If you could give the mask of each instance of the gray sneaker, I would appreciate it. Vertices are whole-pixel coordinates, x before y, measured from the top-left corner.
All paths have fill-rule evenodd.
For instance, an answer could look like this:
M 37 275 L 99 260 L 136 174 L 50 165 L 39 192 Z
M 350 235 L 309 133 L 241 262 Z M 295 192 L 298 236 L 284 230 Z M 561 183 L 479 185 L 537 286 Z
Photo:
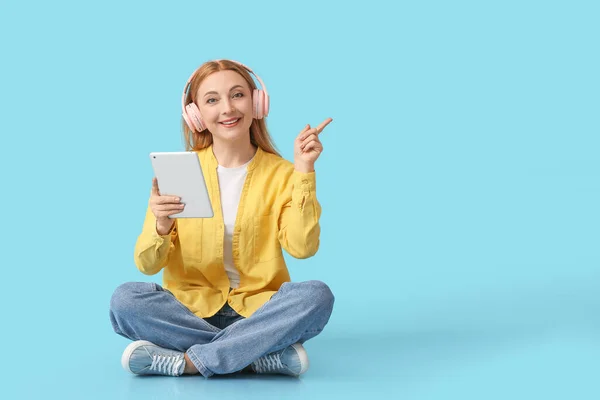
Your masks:
M 185 363 L 184 353 L 178 351 L 162 348 L 148 341 L 139 340 L 133 342 L 127 346 L 123 353 L 121 361 L 122 365 L 125 370 L 138 375 L 161 375 L 178 376 L 183 374 Z
M 296 343 L 282 350 L 268 354 L 260 358 L 251 364 L 252 369 L 257 373 L 276 374 L 282 374 L 294 376 L 298 376 L 306 372 L 309 366 L 309 362 L 306 350 L 304 348 L 300 343 Z

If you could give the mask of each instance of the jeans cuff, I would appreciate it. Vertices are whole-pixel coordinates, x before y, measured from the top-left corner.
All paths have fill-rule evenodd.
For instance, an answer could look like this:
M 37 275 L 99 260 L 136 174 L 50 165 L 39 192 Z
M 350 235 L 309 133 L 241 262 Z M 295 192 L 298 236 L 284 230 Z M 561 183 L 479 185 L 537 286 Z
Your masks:
M 186 351 L 186 353 L 200 374 L 207 378 L 213 375 L 214 375 L 214 373 L 207 369 L 194 352 L 191 348 Z

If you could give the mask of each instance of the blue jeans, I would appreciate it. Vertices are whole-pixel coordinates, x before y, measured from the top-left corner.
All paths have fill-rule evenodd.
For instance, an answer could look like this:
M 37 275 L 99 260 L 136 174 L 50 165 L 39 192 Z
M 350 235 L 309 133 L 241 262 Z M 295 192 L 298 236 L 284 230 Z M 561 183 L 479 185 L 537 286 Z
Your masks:
M 157 284 L 146 282 L 131 282 L 120 285 L 113 294 L 110 305 L 110 319 L 116 333 L 132 340 L 147 340 L 162 347 L 185 352 L 199 372 L 206 378 L 216 374 L 227 374 L 240 371 L 262 356 L 284 348 L 298 342 L 302 343 L 320 333 L 329 320 L 334 305 L 334 297 L 327 285 L 319 281 L 286 282 L 267 302 L 248 318 L 239 315 L 227 304 L 214 316 L 203 319 L 192 313 L 168 291 Z

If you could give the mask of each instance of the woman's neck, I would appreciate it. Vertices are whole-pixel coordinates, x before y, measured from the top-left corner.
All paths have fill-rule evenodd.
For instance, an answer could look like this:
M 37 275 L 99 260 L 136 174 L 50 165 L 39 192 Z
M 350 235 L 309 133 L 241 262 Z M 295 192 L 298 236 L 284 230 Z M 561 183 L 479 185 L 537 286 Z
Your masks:
M 242 140 L 235 142 L 227 142 L 213 141 L 213 147 L 212 151 L 216 158 L 219 165 L 226 168 L 234 168 L 243 165 L 252 159 L 257 151 L 257 146 L 252 145 L 248 137 L 248 140 Z

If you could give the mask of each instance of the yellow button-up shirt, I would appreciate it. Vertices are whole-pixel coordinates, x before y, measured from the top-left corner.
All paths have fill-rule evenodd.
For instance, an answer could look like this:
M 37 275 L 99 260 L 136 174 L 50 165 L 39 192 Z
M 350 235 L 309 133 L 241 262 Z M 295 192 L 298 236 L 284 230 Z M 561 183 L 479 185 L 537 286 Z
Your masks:
M 240 275 L 239 287 L 230 291 L 230 283 L 223 263 L 224 227 L 217 172 L 218 163 L 210 146 L 197 152 L 203 171 L 214 213 L 213 218 L 178 218 L 171 233 L 161 236 L 156 231 L 156 219 L 149 206 L 147 210 L 141 233 L 136 241 L 134 259 L 137 268 L 144 274 L 154 275 L 163 269 L 163 286 L 191 311 L 200 318 L 206 318 L 215 314 L 226 302 L 242 316 L 249 317 L 269 299 L 290 277 L 282 252 L 282 248 L 295 258 L 308 258 L 317 252 L 319 245 L 321 207 L 317 200 L 315 173 L 302 173 L 295 170 L 292 163 L 276 155 L 264 151 L 259 148 L 247 168 L 247 175 L 242 191 L 237 213 L 232 240 L 233 261 Z

